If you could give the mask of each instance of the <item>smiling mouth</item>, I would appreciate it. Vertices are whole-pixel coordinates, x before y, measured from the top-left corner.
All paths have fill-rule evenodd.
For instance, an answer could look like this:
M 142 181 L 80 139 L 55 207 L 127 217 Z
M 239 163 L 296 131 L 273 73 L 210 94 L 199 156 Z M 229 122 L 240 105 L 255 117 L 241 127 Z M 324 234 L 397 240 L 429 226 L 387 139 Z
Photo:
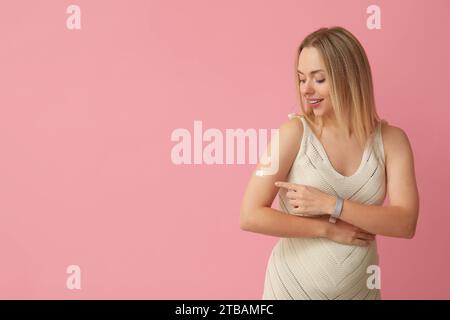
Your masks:
M 311 105 L 315 105 L 321 102 L 322 101 L 324 100 L 322 99 L 316 99 L 314 100 L 307 100 L 307 103 Z

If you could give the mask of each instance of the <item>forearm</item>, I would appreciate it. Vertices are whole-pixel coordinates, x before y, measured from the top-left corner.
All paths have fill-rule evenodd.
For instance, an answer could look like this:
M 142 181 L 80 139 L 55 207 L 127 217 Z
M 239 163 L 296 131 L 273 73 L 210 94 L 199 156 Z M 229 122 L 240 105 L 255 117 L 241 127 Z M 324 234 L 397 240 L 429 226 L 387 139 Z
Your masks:
M 300 217 L 289 214 L 267 207 L 261 207 L 263 208 L 258 208 L 249 214 L 241 215 L 241 229 L 247 231 L 284 238 L 309 237 L 325 237 L 326 233 L 326 227 L 329 222 L 319 218 Z
M 348 200 L 344 200 L 343 208 L 340 219 L 346 222 L 356 226 L 370 233 L 380 235 L 405 238 L 411 238 L 414 236 L 416 223 L 415 215 L 404 208 L 397 206 L 390 206 L 368 205 Z M 331 211 L 335 209 L 333 204 L 333 208 Z

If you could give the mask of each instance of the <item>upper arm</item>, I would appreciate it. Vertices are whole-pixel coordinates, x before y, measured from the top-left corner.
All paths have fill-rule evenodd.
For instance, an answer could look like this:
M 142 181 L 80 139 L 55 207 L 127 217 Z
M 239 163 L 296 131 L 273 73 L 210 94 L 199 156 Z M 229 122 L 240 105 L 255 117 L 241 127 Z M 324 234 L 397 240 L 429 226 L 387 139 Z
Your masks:
M 412 228 L 414 231 L 417 220 L 419 208 L 419 199 L 415 175 L 414 158 L 410 142 L 405 132 L 398 127 L 386 125 L 382 130 L 385 149 L 386 160 L 387 190 L 390 205 L 399 206 L 406 209 L 411 218 Z
M 273 184 L 277 181 L 284 181 L 287 176 L 300 148 L 303 132 L 303 125 L 299 118 L 293 118 L 282 124 L 268 145 L 265 154 L 266 156 L 268 151 L 270 155 L 270 165 L 276 167 L 270 174 L 262 175 L 258 175 L 259 170 L 269 168 L 260 161 L 253 172 L 247 185 L 243 198 L 241 206 L 241 222 L 243 216 L 251 213 L 255 208 L 264 207 L 270 207 L 278 191 L 278 187 Z M 278 161 L 275 154 L 271 156 L 270 150 L 276 150 L 273 145 L 278 142 Z

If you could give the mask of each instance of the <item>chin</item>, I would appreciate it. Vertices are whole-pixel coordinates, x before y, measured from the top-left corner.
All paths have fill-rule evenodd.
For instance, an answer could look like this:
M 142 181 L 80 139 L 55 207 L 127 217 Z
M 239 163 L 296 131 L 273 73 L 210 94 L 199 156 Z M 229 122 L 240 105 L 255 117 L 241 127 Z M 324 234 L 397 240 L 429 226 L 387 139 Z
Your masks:
M 317 108 L 311 108 L 313 109 L 313 113 L 317 116 L 325 116 L 331 113 L 332 113 L 332 108 L 328 108 L 327 106 L 322 106 L 322 105 Z
M 324 113 L 323 112 L 322 108 L 313 108 L 313 111 L 314 115 L 319 116 L 320 116 Z

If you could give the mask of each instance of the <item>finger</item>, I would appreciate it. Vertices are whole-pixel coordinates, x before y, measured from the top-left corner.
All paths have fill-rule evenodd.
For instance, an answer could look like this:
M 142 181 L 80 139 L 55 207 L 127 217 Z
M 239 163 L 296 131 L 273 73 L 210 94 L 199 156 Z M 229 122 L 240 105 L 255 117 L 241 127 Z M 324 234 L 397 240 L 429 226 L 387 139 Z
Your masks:
M 373 234 L 365 230 L 358 227 L 355 227 L 354 230 L 356 232 L 369 234 L 375 236 L 375 234 Z
M 374 239 L 375 235 L 372 234 L 366 231 L 364 231 L 361 229 L 357 230 L 356 230 L 354 234 L 354 238 L 369 239 Z
M 297 206 L 292 209 L 292 213 L 297 214 L 301 214 L 302 212 L 302 210 Z
M 275 182 L 275 184 L 277 187 L 289 189 L 296 190 L 295 184 L 290 183 L 286 182 L 282 182 L 279 181 Z
M 289 199 L 292 199 L 293 200 L 297 198 L 298 197 L 298 193 L 293 191 L 289 191 L 286 193 L 286 197 Z
M 369 242 L 367 240 L 355 239 L 351 242 L 354 242 L 352 243 L 358 246 L 368 246 L 369 244 Z
M 364 233 L 365 233 L 372 234 L 366 230 L 362 229 L 358 227 L 357 228 L 358 230 L 357 231 Z
M 377 234 L 373 234 L 369 232 L 362 230 L 363 231 L 359 231 L 359 233 L 370 235 L 370 236 L 375 237 L 376 235 Z
M 358 232 L 356 235 L 356 238 L 364 240 L 374 240 L 375 236 L 374 235 L 362 232 Z

